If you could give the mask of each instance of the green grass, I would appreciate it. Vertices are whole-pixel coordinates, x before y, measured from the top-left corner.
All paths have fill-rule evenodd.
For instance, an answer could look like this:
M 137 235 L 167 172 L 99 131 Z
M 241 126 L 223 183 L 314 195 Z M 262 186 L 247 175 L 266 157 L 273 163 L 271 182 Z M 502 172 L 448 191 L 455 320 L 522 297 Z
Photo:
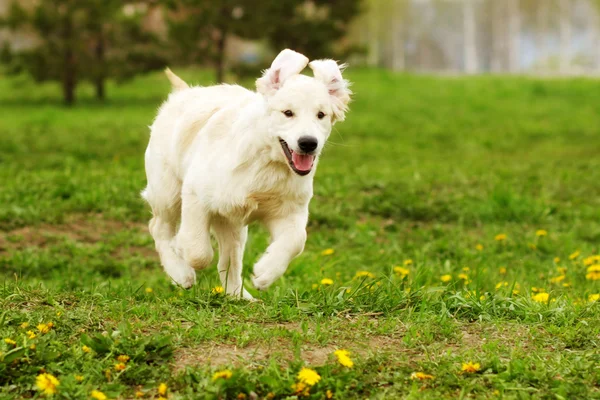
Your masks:
M 598 253 L 600 241 L 600 82 L 582 79 L 545 81 L 503 77 L 445 78 L 407 76 L 372 70 L 349 70 L 356 96 L 346 122 L 336 125 L 317 172 L 306 248 L 281 280 L 265 293 L 251 292 L 261 300 L 255 303 L 232 300 L 211 292 L 218 283 L 215 267 L 200 274 L 197 286 L 186 292 L 172 286 L 161 269 L 145 224 L 151 214 L 138 195 L 144 184 L 143 156 L 151 120 L 169 88 L 160 73 L 110 88 L 106 105 L 93 101 L 90 87 L 81 88 L 79 105 L 70 110 L 60 106 L 58 86 L 36 86 L 24 77 L 0 80 L 0 375 L 0 398 L 44 398 L 34 382 L 45 371 L 61 381 L 53 398 L 84 399 L 95 389 L 112 398 L 133 398 L 138 390 L 147 398 L 158 398 L 159 383 L 167 383 L 169 398 L 283 398 L 296 395 L 320 399 L 380 398 L 447 399 L 463 398 L 548 399 L 600 398 L 600 302 L 589 301 L 589 296 L 600 292 L 599 280 L 586 279 L 585 258 Z M 245 258 L 245 275 L 268 244 L 265 231 L 252 226 Z M 292 389 L 302 366 L 316 370 L 322 379 L 307 391 Z M 349 349 L 355 367 L 340 366 L 332 353 L 337 349 Z M 184 70 L 187 80 L 207 82 L 205 73 Z M 469 361 L 481 364 L 478 373 L 463 373 L 460 366 Z M 535 302 L 533 288 L 549 294 L 548 302 Z M 115 370 L 118 355 L 130 356 L 123 371 Z M 214 372 L 230 369 L 232 378 L 212 380 Z M 423 381 L 411 379 L 413 371 L 435 376 Z M 406 262 L 409 273 L 404 279 L 394 268 Z M 37 324 L 53 322 L 49 333 L 40 333 Z M 355 278 L 357 271 L 369 271 L 374 277 Z M 333 286 L 321 285 L 322 278 L 333 279 Z M 28 329 L 37 335 L 29 340 Z M 535 235 L 542 228 L 547 236 Z

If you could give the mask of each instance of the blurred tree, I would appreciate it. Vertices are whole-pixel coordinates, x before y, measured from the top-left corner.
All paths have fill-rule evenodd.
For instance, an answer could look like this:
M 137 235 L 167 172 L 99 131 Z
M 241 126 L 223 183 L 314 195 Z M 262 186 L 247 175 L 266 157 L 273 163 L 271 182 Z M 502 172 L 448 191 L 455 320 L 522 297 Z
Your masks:
M 344 56 L 335 52 L 335 46 L 345 35 L 349 27 L 350 22 L 362 11 L 362 0 L 315 0 L 309 1 L 293 0 L 270 1 L 271 7 L 269 22 L 271 26 L 266 32 L 267 38 L 275 49 L 291 48 L 304 54 L 311 59 L 328 57 L 327 58 Z M 345 49 L 351 51 L 354 49 Z
M 176 51 L 174 58 L 184 63 L 210 63 L 215 66 L 217 82 L 223 82 L 225 70 L 225 53 L 228 36 L 233 35 L 247 39 L 258 39 L 264 37 L 266 28 L 268 30 L 273 17 L 270 13 L 271 9 L 271 2 L 258 2 L 250 0 L 162 0 L 169 11 L 167 18 L 169 30 L 170 47 Z
M 362 0 L 276 0 L 266 1 L 244 0 L 161 0 L 169 11 L 167 18 L 169 27 L 170 47 L 176 50 L 175 58 L 185 63 L 210 63 L 215 66 L 217 82 L 222 82 L 225 70 L 225 50 L 228 37 L 235 36 L 245 39 L 267 39 L 276 51 L 287 47 L 306 54 L 309 58 L 328 57 L 335 55 L 332 48 L 335 43 L 345 35 L 350 20 L 360 12 L 359 4 Z
M 154 36 L 143 31 L 141 27 L 141 14 L 144 9 L 144 3 L 139 1 L 132 4 L 129 13 L 125 13 L 125 2 L 116 0 L 45 0 L 34 3 L 31 7 L 25 8 L 16 1 L 11 4 L 8 14 L 2 21 L 2 25 L 11 30 L 25 29 L 36 33 L 35 46 L 25 51 L 3 56 L 3 60 L 9 60 L 10 72 L 28 71 L 36 81 L 60 81 L 62 85 L 64 102 L 70 106 L 75 100 L 75 90 L 78 82 L 88 80 L 94 83 L 97 97 L 102 100 L 105 96 L 105 79 L 110 76 L 120 81 L 129 78 L 137 73 L 164 67 L 165 63 L 156 48 L 149 49 L 158 41 Z

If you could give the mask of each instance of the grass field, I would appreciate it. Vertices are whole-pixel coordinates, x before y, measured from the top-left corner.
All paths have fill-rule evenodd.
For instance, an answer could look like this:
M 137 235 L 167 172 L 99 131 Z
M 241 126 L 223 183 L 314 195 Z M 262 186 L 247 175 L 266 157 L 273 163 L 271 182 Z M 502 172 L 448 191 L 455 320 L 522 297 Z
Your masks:
M 252 304 L 219 295 L 216 267 L 200 274 L 197 286 L 187 292 L 172 286 L 160 267 L 146 223 L 151 214 L 138 195 L 145 183 L 143 155 L 152 118 L 169 89 L 160 73 L 120 86 L 110 86 L 107 105 L 94 102 L 90 87 L 80 90 L 80 102 L 73 110 L 61 107 L 57 85 L 36 86 L 23 77 L 0 80 L 0 398 L 42 398 L 55 391 L 54 398 L 77 399 L 94 398 L 222 398 L 237 399 L 310 397 L 315 399 L 390 398 L 437 399 L 443 398 L 568 399 L 600 398 L 600 305 L 600 248 L 600 82 L 591 80 L 537 80 L 499 77 L 449 78 L 403 76 L 380 71 L 349 70 L 356 96 L 346 122 L 336 126 L 318 169 L 306 248 L 281 280 L 265 293 L 251 292 L 261 300 Z M 252 226 L 244 262 L 246 275 L 268 243 L 265 231 Z M 190 70 L 182 74 L 191 81 L 206 82 L 204 73 Z M 336 356 L 335 350 L 348 350 L 354 366 Z M 312 379 L 304 367 L 316 371 L 321 380 Z

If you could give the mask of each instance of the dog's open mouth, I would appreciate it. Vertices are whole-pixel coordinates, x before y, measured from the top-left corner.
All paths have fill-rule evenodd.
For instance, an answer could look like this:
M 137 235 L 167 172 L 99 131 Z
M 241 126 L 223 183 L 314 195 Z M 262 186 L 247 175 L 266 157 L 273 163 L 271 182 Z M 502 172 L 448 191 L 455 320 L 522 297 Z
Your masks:
M 293 151 L 283 139 L 279 139 L 281 146 L 291 168 L 297 174 L 302 176 L 306 175 L 310 173 L 314 162 L 315 156 L 308 154 L 300 154 Z

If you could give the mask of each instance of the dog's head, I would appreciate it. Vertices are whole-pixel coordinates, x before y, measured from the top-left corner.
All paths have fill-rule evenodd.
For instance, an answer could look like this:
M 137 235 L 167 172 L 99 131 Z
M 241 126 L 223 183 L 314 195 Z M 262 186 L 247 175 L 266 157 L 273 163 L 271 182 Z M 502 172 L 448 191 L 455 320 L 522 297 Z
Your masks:
M 256 83 L 257 89 L 265 98 L 268 110 L 267 114 L 270 140 L 279 142 L 281 149 L 279 160 L 287 162 L 295 173 L 302 176 L 310 173 L 317 158 L 322 150 L 334 123 L 344 119 L 351 93 L 348 82 L 343 79 L 340 66 L 333 60 L 318 60 L 308 63 L 308 58 L 287 48 L 277 56 L 270 67 Z M 308 64 L 313 71 L 314 78 L 299 74 Z

